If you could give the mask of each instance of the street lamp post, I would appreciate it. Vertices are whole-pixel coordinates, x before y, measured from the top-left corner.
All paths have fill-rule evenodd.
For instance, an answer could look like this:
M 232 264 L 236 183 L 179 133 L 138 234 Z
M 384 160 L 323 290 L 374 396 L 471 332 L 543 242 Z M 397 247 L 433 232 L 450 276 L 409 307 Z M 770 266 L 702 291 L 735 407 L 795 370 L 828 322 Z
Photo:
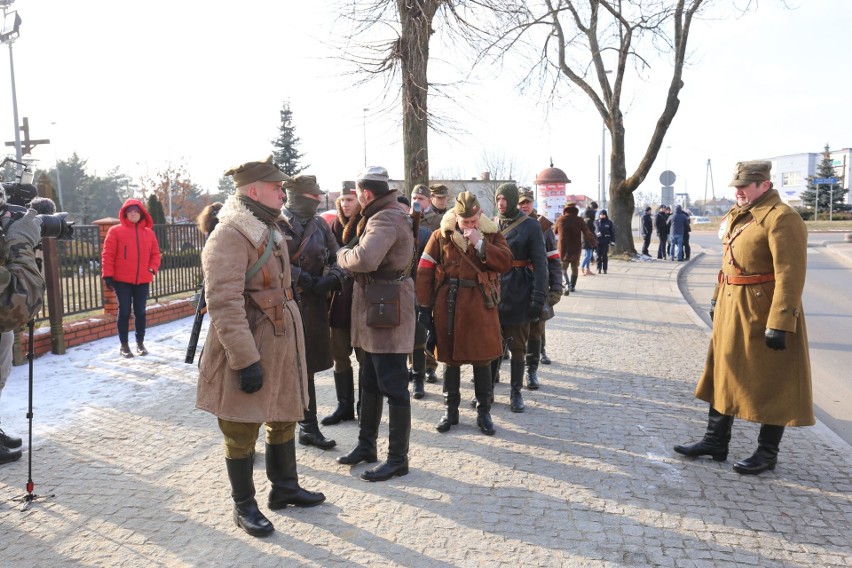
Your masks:
M 369 109 L 365 107 L 363 110 L 362 126 L 363 130 L 363 139 L 364 161 L 364 167 L 367 168 L 367 148 L 366 125 L 366 113 Z
M 22 154 L 18 116 L 15 81 L 13 51 L 12 47 L 14 42 L 19 36 L 19 28 L 22 20 L 16 11 L 7 11 L 14 0 L 1 0 L 0 5 L 4 11 L 2 30 L 0 30 L 0 42 L 9 45 L 9 50 L 11 81 L 14 124 L 16 157 L 17 162 L 22 162 Z

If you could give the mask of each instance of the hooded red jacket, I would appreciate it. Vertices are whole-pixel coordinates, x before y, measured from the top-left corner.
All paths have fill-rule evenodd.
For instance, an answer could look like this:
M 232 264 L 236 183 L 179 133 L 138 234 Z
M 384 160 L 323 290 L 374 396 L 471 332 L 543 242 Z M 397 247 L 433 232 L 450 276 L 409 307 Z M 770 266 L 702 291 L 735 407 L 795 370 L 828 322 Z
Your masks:
M 133 284 L 151 283 L 160 266 L 160 253 L 156 236 L 152 230 L 153 220 L 141 201 L 132 198 L 126 200 L 119 213 L 120 223 L 110 228 L 105 239 L 102 255 L 102 278 L 112 277 L 115 281 Z M 126 209 L 134 205 L 140 208 L 143 216 L 136 225 L 127 220 Z

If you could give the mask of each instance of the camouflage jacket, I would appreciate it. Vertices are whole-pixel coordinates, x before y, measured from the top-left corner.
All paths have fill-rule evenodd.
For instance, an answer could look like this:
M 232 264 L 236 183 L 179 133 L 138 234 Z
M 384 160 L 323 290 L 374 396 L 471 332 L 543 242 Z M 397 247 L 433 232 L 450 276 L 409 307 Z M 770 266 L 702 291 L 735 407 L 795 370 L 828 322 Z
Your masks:
M 42 309 L 45 284 L 43 278 L 38 269 L 33 249 L 27 243 L 17 240 L 7 242 L 0 233 L 0 250 L 3 254 L 0 258 L 0 331 L 9 331 L 17 329 L 32 319 Z

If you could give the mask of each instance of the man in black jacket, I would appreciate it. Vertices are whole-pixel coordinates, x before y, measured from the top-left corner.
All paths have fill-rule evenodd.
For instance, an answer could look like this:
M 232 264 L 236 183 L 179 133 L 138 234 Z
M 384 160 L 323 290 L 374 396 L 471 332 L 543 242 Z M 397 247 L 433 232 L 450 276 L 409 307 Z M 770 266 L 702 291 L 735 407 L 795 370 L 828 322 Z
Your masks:
M 652 209 L 649 205 L 645 210 L 644 214 L 641 219 L 640 231 L 643 241 L 642 254 L 646 256 L 650 256 L 649 247 L 653 233 L 653 222 Z
M 667 224 L 668 215 L 667 213 L 667 205 L 661 205 L 655 217 L 655 226 L 659 241 L 658 253 L 657 258 L 660 259 L 665 259 L 667 255 L 667 244 L 669 232 L 669 228 Z
M 521 392 L 525 367 L 525 360 L 530 323 L 538 321 L 546 301 L 548 281 L 548 267 L 543 236 L 539 223 L 518 209 L 519 193 L 517 185 L 513 183 L 503 183 L 497 189 L 495 197 L 498 212 L 497 223 L 508 243 L 514 258 L 512 269 L 501 277 L 501 299 L 499 310 L 502 333 L 511 354 L 511 385 L 510 406 L 511 412 L 524 412 L 525 408 Z M 492 364 L 492 376 L 496 378 L 502 358 L 498 358 Z

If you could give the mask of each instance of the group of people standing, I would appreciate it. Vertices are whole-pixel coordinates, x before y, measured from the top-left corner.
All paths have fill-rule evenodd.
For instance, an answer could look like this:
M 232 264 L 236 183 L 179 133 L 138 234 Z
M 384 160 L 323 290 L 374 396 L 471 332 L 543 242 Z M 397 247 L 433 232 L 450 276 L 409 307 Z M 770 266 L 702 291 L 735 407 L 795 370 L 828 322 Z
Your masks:
M 449 206 L 447 186 L 431 186 L 426 210 L 423 187 L 412 192 L 419 205 L 411 209 L 391 185 L 383 167 L 366 167 L 353 182 L 344 183 L 335 218 L 329 225 L 316 213 L 321 191 L 314 175 L 286 176 L 270 159 L 245 163 L 226 172 L 234 177 L 236 191 L 215 214 L 217 222 L 201 254 L 211 326 L 199 364 L 197 407 L 216 415 L 225 441 L 226 466 L 234 502 L 233 522 L 250 534 L 261 537 L 275 530 L 256 504 L 253 476 L 254 449 L 261 425 L 265 426 L 266 472 L 272 486 L 267 502 L 270 509 L 321 504 L 325 496 L 299 486 L 295 457 L 295 442 L 328 450 L 336 445 L 319 428 L 359 418 L 357 446 L 336 460 L 343 465 L 378 462 L 377 438 L 386 398 L 388 403 L 389 442 L 386 460 L 360 474 L 365 481 L 380 481 L 407 474 L 411 417 L 410 378 L 415 398 L 423 397 L 423 380 L 442 362 L 445 411 L 435 428 L 444 433 L 459 423 L 461 366 L 472 365 L 478 429 L 488 436 L 496 432 L 490 412 L 505 350 L 511 355 L 510 408 L 514 413 L 526 410 L 521 392 L 525 370 L 529 389 L 540 388 L 536 371 L 543 350 L 544 319 L 563 294 L 561 263 L 550 224 L 532 211 L 532 195 L 510 182 L 499 187 L 494 200 L 499 213 L 494 221 L 484 216 L 476 194 L 462 192 Z M 314 375 L 333 366 L 337 406 L 331 414 L 318 421 Z M 424 230 L 417 231 L 411 212 L 419 208 Z M 483 333 L 473 334 L 461 331 L 474 325 Z M 353 349 L 359 370 L 355 372 L 351 359 Z
M 642 255 L 651 256 L 649 249 L 654 230 L 659 238 L 659 244 L 657 254 L 657 259 L 666 259 L 682 261 L 690 260 L 691 250 L 689 238 L 691 231 L 691 218 L 689 213 L 677 204 L 673 213 L 670 206 L 663 204 L 658 209 L 655 216 L 652 212 L 652 207 L 646 207 L 640 221 L 640 234 L 643 238 Z

